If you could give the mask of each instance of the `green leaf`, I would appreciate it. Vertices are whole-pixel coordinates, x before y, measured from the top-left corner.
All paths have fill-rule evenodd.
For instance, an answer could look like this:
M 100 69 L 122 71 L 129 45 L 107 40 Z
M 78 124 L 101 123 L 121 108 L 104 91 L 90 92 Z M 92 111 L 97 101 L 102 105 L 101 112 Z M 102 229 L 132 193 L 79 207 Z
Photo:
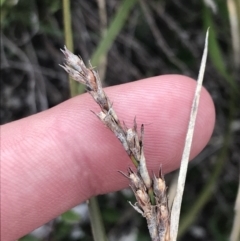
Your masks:
M 212 18 L 212 16 L 210 10 L 206 7 L 204 7 L 204 12 L 203 17 L 205 28 L 206 28 L 210 27 L 209 38 L 209 52 L 210 58 L 214 66 L 221 75 L 223 76 L 230 86 L 233 91 L 234 89 L 234 91 L 238 89 L 236 83 L 230 74 L 229 74 L 225 64 L 224 58 L 221 49 L 217 40 L 217 33 L 216 29 L 217 29 Z
M 68 222 L 73 223 L 78 222 L 81 218 L 79 214 L 78 214 L 72 210 L 70 210 L 66 212 L 61 215 L 61 216 L 63 220 L 64 221 L 70 223 Z
M 19 239 L 19 241 L 39 241 L 39 239 L 31 235 L 27 235 Z
M 131 10 L 137 2 L 139 0 L 124 0 L 119 8 L 107 31 L 107 32 L 100 42 L 92 57 L 91 58 L 91 62 L 93 66 L 97 66 L 103 56 L 105 56 L 112 45 L 117 36 L 123 27 L 126 20 Z

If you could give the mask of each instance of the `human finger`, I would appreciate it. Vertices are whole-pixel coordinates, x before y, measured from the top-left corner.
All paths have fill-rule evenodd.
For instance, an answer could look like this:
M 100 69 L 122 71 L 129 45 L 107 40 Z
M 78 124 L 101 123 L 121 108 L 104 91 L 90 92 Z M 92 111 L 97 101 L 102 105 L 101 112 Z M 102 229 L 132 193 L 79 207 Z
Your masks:
M 94 195 L 100 194 L 121 189 L 128 185 L 128 180 L 117 173 L 118 169 L 124 171 L 132 164 L 116 137 L 89 111 L 99 112 L 99 108 L 93 101 L 89 95 L 85 94 L 69 100 L 51 109 L 24 119 L 2 126 L 2 161 L 1 165 L 2 173 L 2 234 L 6 240 L 13 240 L 25 234 L 63 212 Z M 130 127 L 135 116 L 138 124 L 145 124 L 144 147 L 149 170 L 158 170 L 161 163 L 165 173 L 178 168 L 183 148 L 189 117 L 196 82 L 187 77 L 175 75 L 165 75 L 114 87 L 106 88 L 106 92 L 111 100 L 120 120 L 124 121 Z M 207 91 L 203 88 L 202 92 L 192 147 L 191 158 L 195 156 L 204 148 L 210 137 L 213 129 L 215 118 L 213 103 Z

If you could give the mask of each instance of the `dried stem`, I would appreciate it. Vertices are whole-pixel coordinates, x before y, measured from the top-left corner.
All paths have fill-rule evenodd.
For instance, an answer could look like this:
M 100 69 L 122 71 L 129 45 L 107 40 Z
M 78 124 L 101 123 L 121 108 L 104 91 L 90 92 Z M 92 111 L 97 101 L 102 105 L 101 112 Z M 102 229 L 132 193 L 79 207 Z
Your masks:
M 177 190 L 173 203 L 172 209 L 171 212 L 171 226 L 170 230 L 171 234 L 171 241 L 175 241 L 177 238 L 179 222 L 182 199 L 185 183 L 189 159 L 191 147 L 195 124 L 197 113 L 201 90 L 206 63 L 207 58 L 208 44 L 208 38 L 209 30 L 208 28 L 206 35 L 205 41 L 205 45 L 202 59 L 198 78 L 197 83 L 197 85 L 191 109 L 190 119 L 186 137 L 185 144 L 182 157 L 180 169 L 179 173 Z

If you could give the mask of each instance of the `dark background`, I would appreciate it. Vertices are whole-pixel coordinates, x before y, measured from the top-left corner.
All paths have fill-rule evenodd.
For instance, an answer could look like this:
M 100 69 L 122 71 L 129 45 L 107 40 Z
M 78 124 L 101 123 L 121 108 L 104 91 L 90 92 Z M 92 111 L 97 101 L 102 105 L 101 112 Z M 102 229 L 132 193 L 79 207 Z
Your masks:
M 210 93 L 215 103 L 217 118 L 214 133 L 208 145 L 203 151 L 190 165 L 182 210 L 182 223 L 189 217 L 194 216 L 193 222 L 185 229 L 181 240 L 228 240 L 233 223 L 234 215 L 234 207 L 239 181 L 240 139 L 240 122 L 239 99 L 240 67 L 237 50 L 234 46 L 231 30 L 230 17 L 232 13 L 227 6 L 227 1 L 215 0 L 212 6 L 207 5 L 202 1 L 185 1 L 171 0 L 169 1 L 138 1 L 132 10 L 127 20 L 107 54 L 107 62 L 98 66 L 100 70 L 105 69 L 103 80 L 105 86 L 120 84 L 152 76 L 167 74 L 182 74 L 197 78 L 203 48 L 206 29 L 210 25 L 209 56 L 204 81 L 204 85 Z M 69 98 L 69 87 L 67 75 L 59 66 L 64 59 L 60 50 L 65 44 L 64 40 L 62 2 L 58 0 L 49 1 L 45 0 L 4 1 L 1 10 L 1 124 L 17 120 L 52 107 Z M 131 193 L 125 191 L 98 197 L 106 229 L 112 240 L 128 240 L 120 236 L 133 233 L 138 234 L 137 239 L 132 236 L 129 240 L 150 240 L 144 219 L 132 210 L 127 201 L 134 200 Z M 74 47 L 74 53 L 81 55 L 85 62 L 90 60 L 101 39 L 102 21 L 99 15 L 99 8 L 98 1 L 87 1 L 75 0 L 71 2 Z M 39 231 L 25 237 L 20 240 L 93 240 L 87 216 L 86 208 L 83 204 L 78 210 L 71 210 L 55 220 L 47 224 Z M 108 27 L 119 9 L 122 1 L 106 1 L 106 14 Z M 200 209 L 195 207 L 202 193 L 206 193 L 207 196 Z M 212 183 L 211 192 L 207 192 L 208 183 Z M 170 183 L 173 174 L 166 178 Z

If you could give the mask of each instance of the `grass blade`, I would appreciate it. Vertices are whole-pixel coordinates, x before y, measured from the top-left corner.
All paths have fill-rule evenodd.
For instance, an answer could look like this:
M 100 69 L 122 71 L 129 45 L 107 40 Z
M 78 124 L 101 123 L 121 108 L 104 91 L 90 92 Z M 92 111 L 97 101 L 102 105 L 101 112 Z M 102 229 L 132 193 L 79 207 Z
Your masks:
M 176 195 L 174 199 L 171 214 L 170 231 L 171 241 L 175 241 L 177 238 L 179 222 L 182 199 L 185 183 L 188 165 L 191 147 L 193 134 L 194 133 L 194 129 L 197 113 L 201 89 L 204 75 L 207 57 L 208 45 L 208 40 L 209 30 L 208 28 L 206 35 L 205 41 L 205 45 L 202 59 L 198 78 L 197 83 L 197 85 L 191 109 L 190 119 L 187 132 L 181 163 L 178 180 L 178 183 Z

